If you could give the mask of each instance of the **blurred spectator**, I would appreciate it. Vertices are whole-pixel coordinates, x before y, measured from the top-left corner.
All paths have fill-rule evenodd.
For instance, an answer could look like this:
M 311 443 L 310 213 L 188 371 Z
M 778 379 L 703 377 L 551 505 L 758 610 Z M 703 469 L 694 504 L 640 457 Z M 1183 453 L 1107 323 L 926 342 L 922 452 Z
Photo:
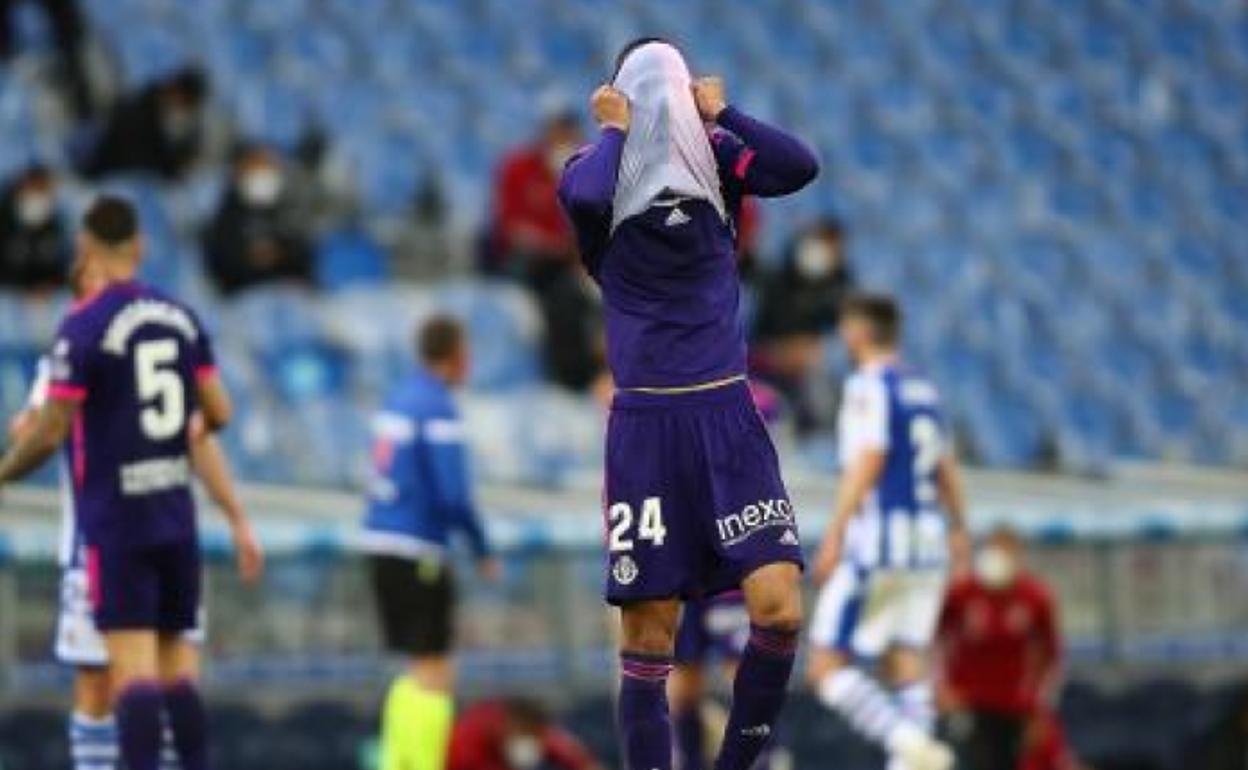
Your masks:
M 578 262 L 573 234 L 555 195 L 562 168 L 584 139 L 576 113 L 558 109 L 550 113 L 535 143 L 517 150 L 504 159 L 497 175 L 494 197 L 494 222 L 490 233 L 491 247 L 486 266 L 488 270 L 520 278 L 533 290 L 540 305 L 546 330 L 544 358 L 549 379 L 570 388 L 583 391 L 601 372 L 600 340 L 597 303 Z
M 54 36 L 58 52 L 60 75 L 63 79 L 72 107 L 80 120 L 90 117 L 93 105 L 86 60 L 85 39 L 85 24 L 76 0 L 34 0 L 43 10 L 47 17 Z M 7 61 L 15 54 L 15 39 L 13 12 L 20 0 L 0 0 L 0 57 Z
M 836 328 L 841 301 L 853 288 L 854 280 L 845 256 L 843 229 L 837 220 L 825 219 L 805 228 L 789 248 L 781 265 L 773 274 L 762 276 L 754 331 L 755 343 L 752 364 L 755 374 L 773 384 L 792 404 L 799 434 L 806 434 L 831 422 L 836 406 L 826 395 L 836 390 L 811 381 L 823 359 L 823 336 Z
M 122 97 L 109 111 L 99 136 L 85 151 L 81 166 L 82 173 L 92 179 L 119 172 L 137 172 L 154 174 L 169 181 L 183 177 L 200 158 L 205 144 L 205 107 L 208 87 L 205 77 L 199 70 L 187 67 L 151 84 L 131 95 Z
M 245 145 L 235 153 L 230 184 L 215 215 L 202 236 L 207 269 L 221 293 L 229 295 L 251 286 L 278 281 L 291 281 L 311 285 L 313 273 L 310 224 L 299 216 L 298 209 L 292 206 L 281 160 L 272 149 L 262 145 Z
M 503 159 L 496 178 L 494 197 L 494 221 L 491 234 L 492 244 L 491 269 L 523 277 L 552 265 L 570 266 L 576 258 L 573 234 L 556 199 L 558 177 L 567 161 L 582 143 L 584 139 L 576 113 L 560 110 L 552 113 L 545 121 L 536 141 L 514 151 Z
M 58 214 L 56 181 L 49 170 L 39 165 L 24 171 L 8 184 L 0 195 L 0 285 L 26 290 L 37 290 L 57 287 L 64 283 L 69 262 L 71 249 L 67 233 Z
M 977 554 L 973 572 L 952 584 L 940 618 L 937 635 L 939 699 L 965 770 L 1004 770 L 1019 768 L 1030 742 L 1038 749 L 1038 762 L 1055 736 L 1048 722 L 1058 680 L 1061 652 L 1055 605 L 1046 586 L 1026 570 L 1022 542 L 1015 533 L 1005 528 L 995 531 Z
M 763 343 L 797 337 L 816 337 L 835 329 L 839 318 L 839 307 L 844 296 L 853 288 L 854 280 L 845 258 L 842 226 L 835 220 L 827 219 L 808 227 L 802 231 L 788 251 L 779 270 L 764 279 L 755 331 L 756 337 Z
M 479 702 L 465 711 L 454 726 L 446 770 L 529 770 L 539 768 L 562 768 L 566 770 L 599 770 L 600 765 L 574 737 L 552 724 L 549 716 L 540 705 L 525 698 Z

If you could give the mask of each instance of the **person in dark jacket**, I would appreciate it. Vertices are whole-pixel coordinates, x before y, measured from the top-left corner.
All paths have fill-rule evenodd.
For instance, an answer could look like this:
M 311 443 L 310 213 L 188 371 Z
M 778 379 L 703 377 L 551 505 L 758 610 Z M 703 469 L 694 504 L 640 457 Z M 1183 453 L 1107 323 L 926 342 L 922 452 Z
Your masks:
M 235 153 L 231 183 L 224 196 L 218 211 L 202 236 L 207 269 L 221 293 L 231 295 L 254 285 L 284 281 L 310 285 L 312 278 L 312 256 L 309 225 L 299 217 L 291 201 L 281 160 L 274 151 L 263 145 L 245 145 Z
M 754 332 L 756 351 L 751 361 L 753 373 L 778 389 L 792 406 L 800 433 L 810 432 L 830 422 L 833 411 L 830 404 L 820 404 L 819 395 L 829 389 L 814 387 L 811 377 L 818 369 L 823 353 L 822 337 L 836 328 L 843 299 L 854 287 L 854 279 L 845 256 L 843 228 L 838 221 L 827 217 L 803 229 L 789 249 L 779 269 L 763 280 Z
M 0 286 L 33 291 L 58 287 L 64 284 L 70 257 L 70 245 L 63 223 L 58 216 L 56 180 L 49 170 L 41 166 L 32 166 L 20 174 L 0 192 Z
M 200 156 L 204 145 L 204 116 L 208 85 L 203 73 L 189 66 L 151 84 L 137 92 L 121 98 L 110 110 L 101 129 L 101 134 L 80 162 L 80 171 L 91 180 L 112 174 L 131 172 L 152 174 L 165 180 L 179 180 L 193 167 Z

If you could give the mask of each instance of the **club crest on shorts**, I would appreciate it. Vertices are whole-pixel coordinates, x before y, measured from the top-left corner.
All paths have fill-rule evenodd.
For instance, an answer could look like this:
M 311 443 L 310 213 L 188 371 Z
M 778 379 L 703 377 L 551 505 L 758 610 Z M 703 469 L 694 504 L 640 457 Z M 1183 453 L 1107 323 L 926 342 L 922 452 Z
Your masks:
M 612 568 L 612 578 L 617 584 L 626 586 L 631 584 L 636 580 L 639 575 L 639 569 L 634 559 L 626 554 L 618 556 L 614 561 Z

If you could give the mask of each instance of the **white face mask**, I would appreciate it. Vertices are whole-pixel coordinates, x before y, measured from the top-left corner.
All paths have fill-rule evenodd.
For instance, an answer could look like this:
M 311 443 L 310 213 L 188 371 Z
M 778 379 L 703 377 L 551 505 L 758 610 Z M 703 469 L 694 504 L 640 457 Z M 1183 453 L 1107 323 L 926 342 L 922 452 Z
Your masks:
M 835 255 L 833 247 L 825 240 L 821 238 L 806 238 L 799 243 L 795 253 L 795 265 L 800 275 L 809 279 L 816 280 L 826 277 L 834 267 Z
M 542 747 L 538 739 L 531 735 L 509 737 L 504 746 L 504 755 L 508 765 L 513 770 L 531 770 L 539 766 L 543 757 Z
M 1006 550 L 998 546 L 989 545 L 981 549 L 976 557 L 974 566 L 976 575 L 981 582 L 991 589 L 1000 589 L 1012 584 L 1018 573 L 1018 565 L 1014 557 Z
M 44 193 L 27 193 L 19 196 L 16 202 L 16 211 L 17 217 L 22 224 L 28 227 L 38 227 L 47 223 L 52 217 L 55 203 L 51 195 Z
M 244 200 L 250 204 L 257 206 L 268 206 L 276 202 L 282 191 L 283 181 L 280 173 L 272 168 L 247 172 L 239 183 L 240 192 Z

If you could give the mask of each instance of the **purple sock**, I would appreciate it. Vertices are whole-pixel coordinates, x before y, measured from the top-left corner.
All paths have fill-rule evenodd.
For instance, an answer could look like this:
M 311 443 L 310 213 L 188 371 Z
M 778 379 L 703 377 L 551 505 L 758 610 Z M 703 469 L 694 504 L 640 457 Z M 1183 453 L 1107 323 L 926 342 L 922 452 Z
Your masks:
M 163 700 L 160 688 L 155 682 L 141 681 L 131 683 L 119 694 L 116 704 L 116 716 L 120 753 L 124 764 L 130 770 L 158 770 L 159 766 L 162 738 L 162 714 Z
M 677 767 L 681 770 L 704 770 L 704 727 L 702 722 L 700 704 L 694 702 L 678 712 L 674 718 L 677 749 Z
M 714 766 L 716 770 L 749 770 L 763 750 L 770 744 L 776 721 L 786 698 L 788 681 L 793 667 L 798 637 L 796 632 L 752 626 L 749 642 L 742 657 L 734 683 L 732 706 L 720 753 Z
M 672 727 L 667 704 L 666 683 L 673 664 L 670 657 L 624 652 L 621 656 L 621 682 L 617 711 L 618 723 L 626 770 L 672 770 Z
M 164 690 L 164 703 L 175 748 L 183 770 L 205 770 L 207 766 L 207 744 L 206 715 L 203 701 L 195 684 L 189 680 L 182 680 Z

